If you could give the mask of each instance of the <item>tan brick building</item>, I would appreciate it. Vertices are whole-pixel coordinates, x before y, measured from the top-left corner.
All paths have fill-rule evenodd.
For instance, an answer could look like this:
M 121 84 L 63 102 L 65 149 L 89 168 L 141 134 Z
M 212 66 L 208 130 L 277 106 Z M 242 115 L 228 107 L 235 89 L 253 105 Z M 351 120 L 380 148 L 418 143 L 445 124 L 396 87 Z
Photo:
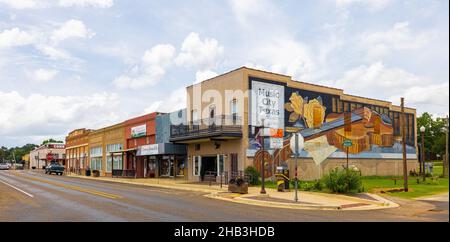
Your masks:
M 89 165 L 89 134 L 93 131 L 88 129 L 78 129 L 69 133 L 65 140 L 66 142 L 66 171 L 84 175 L 86 169 Z
M 200 83 L 187 87 L 187 124 L 171 126 L 171 142 L 188 145 L 188 175 L 190 181 L 201 181 L 207 174 L 228 176 L 241 172 L 248 166 L 260 167 L 254 160 L 255 153 L 260 149 L 264 135 L 264 146 L 274 158 L 266 163 L 267 175 L 271 176 L 277 166 L 288 166 L 293 174 L 293 160 L 289 152 L 279 149 L 280 139 L 269 137 L 269 132 L 281 130 L 284 136 L 284 145 L 293 132 L 300 132 L 305 139 L 305 150 L 300 154 L 299 175 L 301 179 L 316 179 L 331 169 L 345 164 L 346 151 L 342 144 L 344 140 L 352 140 L 352 145 L 349 150 L 350 164 L 359 168 L 363 175 L 399 175 L 402 171 L 401 126 L 400 107 L 389 102 L 345 94 L 343 90 L 296 81 L 288 76 L 243 67 Z M 416 116 L 415 109 L 405 107 L 406 142 L 407 146 L 408 170 L 413 170 L 417 167 Z M 349 131 L 344 126 L 347 121 L 351 124 Z M 349 114 L 346 121 L 345 113 Z

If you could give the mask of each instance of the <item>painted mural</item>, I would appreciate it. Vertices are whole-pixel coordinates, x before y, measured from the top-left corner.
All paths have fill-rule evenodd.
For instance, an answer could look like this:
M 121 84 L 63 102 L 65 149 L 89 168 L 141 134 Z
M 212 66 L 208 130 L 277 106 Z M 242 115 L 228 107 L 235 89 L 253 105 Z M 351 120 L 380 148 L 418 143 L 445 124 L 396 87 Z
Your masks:
M 329 157 L 340 157 L 348 152 L 354 158 L 399 158 L 402 152 L 401 137 L 394 135 L 394 130 L 393 123 L 388 114 L 381 114 L 368 107 L 362 106 L 354 109 L 350 112 L 331 112 L 331 106 L 327 106 L 323 100 L 329 101 L 332 97 L 326 94 L 319 94 L 306 96 L 301 94 L 301 91 L 290 89 L 291 93 L 287 95 L 288 99 L 284 106 L 287 113 L 286 124 L 286 130 L 299 131 L 305 139 L 305 153 L 302 155 L 312 157 L 318 165 Z M 406 153 L 415 154 L 415 147 L 408 145 Z M 352 146 L 346 147 L 343 146 L 345 140 L 351 140 Z
M 337 106 L 342 104 L 337 96 L 329 94 L 296 89 L 268 81 L 265 89 L 272 88 L 278 90 L 281 85 L 284 89 L 284 121 L 285 139 L 289 138 L 291 132 L 300 132 L 305 140 L 305 147 L 300 157 L 312 157 L 316 164 L 320 164 L 328 158 L 344 158 L 348 151 L 350 158 L 401 159 L 402 155 L 401 135 L 399 130 L 399 114 L 391 111 L 384 107 L 377 107 L 366 104 L 349 104 L 348 108 L 338 108 Z M 409 121 L 407 133 L 407 148 L 408 158 L 415 158 L 416 152 L 414 144 L 415 139 L 413 129 L 414 121 Z M 258 136 L 258 127 L 250 127 L 250 142 L 249 155 L 260 147 L 261 141 Z M 352 146 L 347 148 L 343 146 L 344 140 L 352 140 Z M 255 81 L 261 82 L 265 80 L 250 78 L 250 88 Z M 269 149 L 269 139 L 265 139 L 265 147 Z M 413 120 L 411 116 L 409 120 Z

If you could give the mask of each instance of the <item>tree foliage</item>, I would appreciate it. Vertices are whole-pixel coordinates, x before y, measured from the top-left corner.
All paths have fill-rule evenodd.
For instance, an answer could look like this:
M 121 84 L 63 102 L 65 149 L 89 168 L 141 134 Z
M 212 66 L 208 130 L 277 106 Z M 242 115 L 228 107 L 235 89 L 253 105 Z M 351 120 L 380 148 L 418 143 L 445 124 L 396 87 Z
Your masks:
M 32 150 L 39 146 L 38 145 L 32 144 L 27 144 L 21 147 L 13 147 L 9 148 L 2 146 L 0 150 L 0 162 L 7 161 L 11 161 L 15 160 L 17 162 L 21 161 L 22 157 L 23 156 L 30 153 L 31 149 Z
M 422 140 L 420 130 L 422 126 L 426 128 L 424 135 L 424 143 L 425 149 L 426 159 L 436 159 L 437 155 L 442 156 L 445 152 L 445 134 L 442 130 L 446 124 L 446 120 L 443 118 L 434 118 L 430 113 L 425 112 L 421 116 L 417 118 L 418 142 L 420 148 Z

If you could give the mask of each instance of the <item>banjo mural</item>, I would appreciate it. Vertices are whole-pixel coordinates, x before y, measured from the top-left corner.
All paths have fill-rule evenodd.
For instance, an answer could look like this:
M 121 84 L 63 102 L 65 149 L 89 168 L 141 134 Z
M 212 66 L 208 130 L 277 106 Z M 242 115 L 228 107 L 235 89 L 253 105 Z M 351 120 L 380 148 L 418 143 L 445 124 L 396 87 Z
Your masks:
M 402 150 L 399 120 L 399 113 L 391 111 L 387 108 L 341 101 L 338 96 L 293 88 L 267 81 L 265 88 L 279 91 L 284 89 L 284 106 L 282 104 L 284 123 L 279 125 L 285 129 L 285 139 L 288 139 L 291 132 L 300 132 L 305 140 L 305 149 L 299 156 L 312 158 L 317 165 L 329 158 L 344 158 L 346 154 L 346 149 L 343 144 L 345 140 L 352 140 L 352 146 L 347 150 L 352 158 L 401 159 Z M 414 134 L 412 117 L 407 117 L 407 153 L 415 156 Z M 275 163 L 288 159 L 290 153 L 282 149 L 273 151 Z M 250 133 L 250 150 L 255 149 L 258 142 L 257 132 L 254 128 Z M 263 80 L 250 77 L 250 86 L 257 81 L 258 87 Z

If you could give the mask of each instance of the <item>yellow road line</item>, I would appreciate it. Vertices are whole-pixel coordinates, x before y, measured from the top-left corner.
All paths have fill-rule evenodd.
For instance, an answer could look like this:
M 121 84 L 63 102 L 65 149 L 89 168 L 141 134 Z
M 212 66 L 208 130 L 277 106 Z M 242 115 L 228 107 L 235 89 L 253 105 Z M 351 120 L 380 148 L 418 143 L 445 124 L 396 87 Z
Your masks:
M 84 188 L 77 186 L 72 185 L 68 185 L 47 180 L 29 176 L 26 176 L 19 173 L 14 172 L 15 175 L 18 176 L 28 179 L 45 183 L 52 185 L 61 187 L 86 193 L 90 194 L 104 197 L 112 199 L 118 199 L 122 198 L 121 196 L 90 189 Z

